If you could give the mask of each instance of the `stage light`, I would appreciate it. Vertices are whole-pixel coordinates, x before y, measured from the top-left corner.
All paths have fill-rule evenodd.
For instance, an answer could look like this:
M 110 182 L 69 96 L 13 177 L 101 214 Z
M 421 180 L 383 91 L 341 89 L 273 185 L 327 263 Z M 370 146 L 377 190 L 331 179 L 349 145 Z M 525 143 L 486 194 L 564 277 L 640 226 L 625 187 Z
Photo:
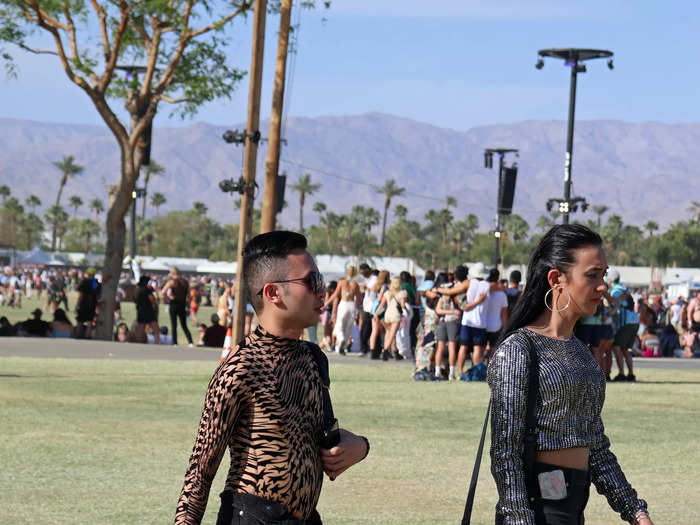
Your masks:
M 544 67 L 544 63 L 543 59 L 539 58 L 535 66 L 536 68 L 536 69 L 540 70 Z
M 610 70 L 613 70 L 614 68 L 614 64 L 612 59 L 611 59 L 607 61 L 607 65 Z

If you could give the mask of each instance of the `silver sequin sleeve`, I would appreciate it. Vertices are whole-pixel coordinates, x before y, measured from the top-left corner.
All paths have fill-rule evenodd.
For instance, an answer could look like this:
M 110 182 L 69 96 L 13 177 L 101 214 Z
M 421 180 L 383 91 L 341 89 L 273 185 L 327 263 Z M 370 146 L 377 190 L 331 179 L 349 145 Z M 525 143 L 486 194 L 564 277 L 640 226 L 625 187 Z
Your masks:
M 647 502 L 637 497 L 637 493 L 630 485 L 620 467 L 616 457 L 610 450 L 610 442 L 604 432 L 604 425 L 599 417 L 597 439 L 590 449 L 589 466 L 592 481 L 598 492 L 606 497 L 611 508 L 620 514 L 623 520 L 633 524 L 635 515 L 641 510 L 647 510 Z
M 491 419 L 491 471 L 496 483 L 499 495 L 497 511 L 504 516 L 504 525 L 535 525 L 535 518 L 528 501 L 522 457 L 524 446 L 524 436 L 528 387 L 529 359 L 527 342 L 522 334 L 514 334 L 500 346 L 490 361 L 487 373 L 487 380 L 491 389 L 492 408 Z

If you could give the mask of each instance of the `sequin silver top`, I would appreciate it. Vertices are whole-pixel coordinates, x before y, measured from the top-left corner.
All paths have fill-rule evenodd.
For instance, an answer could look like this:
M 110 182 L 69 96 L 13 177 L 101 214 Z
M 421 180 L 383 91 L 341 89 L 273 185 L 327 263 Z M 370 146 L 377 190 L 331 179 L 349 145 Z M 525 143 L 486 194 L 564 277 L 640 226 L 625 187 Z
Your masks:
M 539 394 L 537 404 L 538 437 L 536 450 L 547 451 L 576 447 L 589 447 L 589 472 L 598 492 L 605 495 L 612 509 L 620 514 L 622 519 L 631 523 L 639 510 L 648 508 L 646 502 L 637 498 L 637 494 L 626 479 L 614 454 L 609 450 L 610 443 L 604 432 L 603 424 L 600 416 L 605 396 L 605 377 L 587 347 L 575 337 L 566 340 L 554 339 L 529 331 L 529 337 L 520 329 L 508 337 L 497 349 L 488 367 L 487 380 L 491 389 L 492 408 L 491 421 L 491 468 L 499 493 L 497 511 L 504 516 L 506 525 L 535 525 L 535 516 L 528 503 L 523 466 L 523 459 L 529 368 L 529 339 L 535 347 L 539 361 Z

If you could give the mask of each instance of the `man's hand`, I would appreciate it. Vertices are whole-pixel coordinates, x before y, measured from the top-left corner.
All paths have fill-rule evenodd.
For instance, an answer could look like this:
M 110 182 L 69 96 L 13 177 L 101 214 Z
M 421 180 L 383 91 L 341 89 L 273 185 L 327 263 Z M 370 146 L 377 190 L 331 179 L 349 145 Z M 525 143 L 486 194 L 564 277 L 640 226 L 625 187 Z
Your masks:
M 367 444 L 364 439 L 344 429 L 339 429 L 340 441 L 338 445 L 330 449 L 321 449 L 321 455 L 324 471 L 332 480 L 336 478 L 346 470 L 353 465 L 364 459 L 367 453 Z

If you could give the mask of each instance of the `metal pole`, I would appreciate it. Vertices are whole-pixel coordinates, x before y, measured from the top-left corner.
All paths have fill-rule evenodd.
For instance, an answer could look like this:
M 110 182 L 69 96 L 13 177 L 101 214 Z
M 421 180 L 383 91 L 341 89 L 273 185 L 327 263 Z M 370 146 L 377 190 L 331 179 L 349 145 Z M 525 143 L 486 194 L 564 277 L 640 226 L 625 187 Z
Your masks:
M 499 153 L 499 162 L 498 185 L 498 199 L 497 204 L 496 225 L 495 244 L 494 267 L 499 266 L 500 256 L 500 246 L 501 224 L 501 206 L 503 186 L 504 153 Z
M 237 268 L 237 287 L 233 320 L 233 341 L 236 345 L 243 337 L 247 298 L 243 274 L 243 250 L 251 232 L 257 155 L 257 148 L 259 137 L 259 121 L 265 29 L 267 0 L 256 0 L 254 11 L 253 34 L 247 121 L 244 157 L 244 171 L 245 189 L 241 199 L 241 204 L 238 243 Z M 258 138 L 254 138 L 255 133 Z
M 563 223 L 568 225 L 569 221 L 571 188 L 571 172 L 573 144 L 575 105 L 576 93 L 576 87 L 578 67 L 578 60 L 574 58 L 571 68 L 570 94 L 568 124 L 567 142 L 565 162 L 564 200 L 567 204 L 566 211 L 563 216 Z
M 136 203 L 137 193 L 135 188 L 132 192 L 131 218 L 131 235 L 130 244 L 131 258 L 136 258 Z
M 283 0 L 281 7 L 280 27 L 278 41 L 277 57 L 273 93 L 272 111 L 270 117 L 268 145 L 266 163 L 266 173 L 262 207 L 261 234 L 275 230 L 276 187 L 279 168 L 281 129 L 281 122 L 283 111 L 283 106 L 290 25 L 292 4 L 292 0 Z

